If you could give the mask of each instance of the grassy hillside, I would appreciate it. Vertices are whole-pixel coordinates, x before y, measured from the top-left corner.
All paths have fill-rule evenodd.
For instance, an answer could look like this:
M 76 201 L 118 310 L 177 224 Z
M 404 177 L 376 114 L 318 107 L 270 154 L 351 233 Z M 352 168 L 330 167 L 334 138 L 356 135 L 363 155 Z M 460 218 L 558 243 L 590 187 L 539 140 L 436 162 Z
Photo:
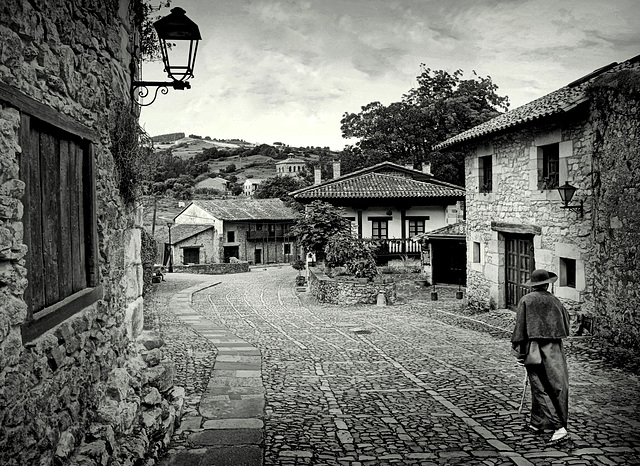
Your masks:
M 182 159 L 189 159 L 207 149 L 215 147 L 221 151 L 228 151 L 229 155 L 225 157 L 224 155 L 217 159 L 211 160 L 208 165 L 209 173 L 226 173 L 227 167 L 231 164 L 235 165 L 236 169 L 233 173 L 237 178 L 237 182 L 241 184 L 248 178 L 264 179 L 276 176 L 276 163 L 279 159 L 263 155 L 230 155 L 238 149 L 252 149 L 256 144 L 236 141 L 218 141 L 188 137 L 169 142 L 156 142 L 153 149 L 158 152 L 171 149 L 173 155 Z M 315 162 L 319 160 L 319 156 L 315 154 L 305 154 L 304 149 L 294 148 L 287 148 L 286 151 L 291 151 L 296 158 L 300 158 Z M 287 157 L 283 154 L 282 158 Z

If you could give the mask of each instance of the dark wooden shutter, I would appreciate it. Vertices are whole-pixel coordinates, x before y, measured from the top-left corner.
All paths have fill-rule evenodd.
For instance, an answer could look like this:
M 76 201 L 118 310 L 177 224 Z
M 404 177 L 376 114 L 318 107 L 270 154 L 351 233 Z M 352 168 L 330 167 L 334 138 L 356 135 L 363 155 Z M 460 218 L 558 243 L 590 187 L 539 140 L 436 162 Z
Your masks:
M 31 316 L 88 287 L 87 246 L 91 240 L 87 235 L 87 226 L 90 221 L 85 179 L 87 172 L 85 165 L 87 146 L 82 140 L 31 117 L 23 115 L 21 133 L 22 154 L 20 161 L 21 178 L 26 184 L 24 203 L 25 242 L 29 249 L 27 255 L 27 269 L 29 285 L 25 296 Z

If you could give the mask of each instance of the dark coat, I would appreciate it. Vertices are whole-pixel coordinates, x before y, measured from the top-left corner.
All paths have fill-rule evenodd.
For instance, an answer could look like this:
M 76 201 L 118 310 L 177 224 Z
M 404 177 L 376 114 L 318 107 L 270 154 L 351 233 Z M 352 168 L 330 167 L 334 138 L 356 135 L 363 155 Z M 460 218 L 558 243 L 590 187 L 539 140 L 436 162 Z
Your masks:
M 567 337 L 570 331 L 569 316 L 561 301 L 548 291 L 544 290 L 535 290 L 530 293 L 522 297 L 518 305 L 516 323 L 511 340 L 513 344 L 525 342 L 531 339 L 561 339 Z

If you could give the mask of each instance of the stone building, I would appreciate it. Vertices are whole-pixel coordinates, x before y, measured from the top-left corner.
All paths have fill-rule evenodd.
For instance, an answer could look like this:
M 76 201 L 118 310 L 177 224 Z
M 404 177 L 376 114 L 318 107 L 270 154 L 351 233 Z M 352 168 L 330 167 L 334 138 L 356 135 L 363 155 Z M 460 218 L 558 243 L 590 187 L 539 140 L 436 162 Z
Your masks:
M 256 190 L 258 186 L 262 183 L 263 179 L 259 179 L 251 178 L 244 181 L 243 186 L 243 192 L 244 196 L 248 197 L 252 197 Z
M 640 55 L 625 62 L 608 65 L 549 94 L 451 138 L 435 148 L 442 150 L 458 150 L 465 154 L 467 218 L 467 282 L 470 305 L 482 308 L 514 306 L 528 289 L 523 285 L 535 268 L 545 268 L 560 275 L 553 292 L 575 313 L 596 319 L 595 330 L 615 338 L 639 342 L 638 319 L 640 271 L 637 259 L 640 236 L 640 158 L 638 148 L 638 108 L 640 61 Z M 568 210 L 565 206 L 558 189 L 566 183 L 578 188 Z
M 291 230 L 296 214 L 279 199 L 222 199 L 218 200 L 194 200 L 174 219 L 175 225 L 172 229 L 173 264 L 194 263 L 195 257 L 202 263 L 229 263 L 233 258 L 253 264 L 289 263 L 298 257 L 297 241 Z M 173 237 L 174 229 L 184 232 L 178 240 Z M 159 242 L 165 241 L 165 237 L 158 237 Z M 214 226 L 213 232 L 204 228 Z
M 287 158 L 283 160 L 276 162 L 276 169 L 277 175 L 286 176 L 297 176 L 305 171 L 305 167 L 306 161 L 291 156 L 294 154 L 289 154 Z
M 0 6 L 0 465 L 40 465 L 145 464 L 167 441 L 180 411 L 181 393 L 173 387 L 174 364 L 162 357 L 161 341 L 143 332 L 141 239 L 142 213 L 123 197 L 123 185 L 117 174 L 121 168 L 113 159 L 113 128 L 138 134 L 137 117 L 131 103 L 130 87 L 137 61 L 138 26 L 134 18 L 142 3 L 136 0 L 80 1 L 4 0 Z

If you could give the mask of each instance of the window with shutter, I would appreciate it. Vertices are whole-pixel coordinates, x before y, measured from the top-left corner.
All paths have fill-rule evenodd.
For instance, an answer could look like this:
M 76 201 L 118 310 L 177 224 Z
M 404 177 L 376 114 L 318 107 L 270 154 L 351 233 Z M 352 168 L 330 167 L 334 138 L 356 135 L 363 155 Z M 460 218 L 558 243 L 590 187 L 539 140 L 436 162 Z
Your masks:
M 99 299 L 103 295 L 98 283 L 97 256 L 97 240 L 93 151 L 92 145 L 89 141 L 29 115 L 22 114 L 20 134 L 22 152 L 20 156 L 20 178 L 25 183 L 24 206 L 24 241 L 28 248 L 26 263 L 28 283 L 24 298 L 28 306 L 28 315 L 23 331 L 23 340 L 30 340 Z

